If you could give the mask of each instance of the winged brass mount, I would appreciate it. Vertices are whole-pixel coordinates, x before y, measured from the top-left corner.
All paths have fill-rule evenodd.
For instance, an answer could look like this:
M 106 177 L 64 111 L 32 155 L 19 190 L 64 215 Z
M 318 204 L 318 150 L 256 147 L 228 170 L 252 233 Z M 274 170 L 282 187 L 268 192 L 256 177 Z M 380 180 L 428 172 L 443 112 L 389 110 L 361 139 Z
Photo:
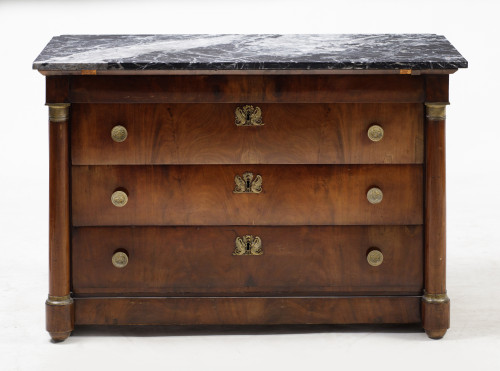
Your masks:
M 237 107 L 235 111 L 235 122 L 236 126 L 263 126 L 264 124 L 262 121 L 262 113 L 260 107 L 254 107 L 250 105 L 248 105 L 241 107 Z
M 262 255 L 263 253 L 262 246 L 262 242 L 259 236 L 246 235 L 241 237 L 237 237 L 235 242 L 236 246 L 233 252 L 233 255 Z
M 245 172 L 242 177 L 238 175 L 235 176 L 235 188 L 233 193 L 262 193 L 262 178 L 260 174 L 254 177 L 253 173 L 249 172 Z

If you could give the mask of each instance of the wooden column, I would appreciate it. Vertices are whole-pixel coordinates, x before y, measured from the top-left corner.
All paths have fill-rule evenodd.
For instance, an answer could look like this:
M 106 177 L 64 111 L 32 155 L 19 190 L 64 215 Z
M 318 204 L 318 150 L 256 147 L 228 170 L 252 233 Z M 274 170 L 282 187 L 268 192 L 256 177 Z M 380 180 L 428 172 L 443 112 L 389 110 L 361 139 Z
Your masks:
M 74 306 L 70 291 L 70 205 L 69 182 L 70 169 L 69 164 L 69 132 L 68 128 L 69 104 L 64 103 L 47 104 L 49 108 L 49 144 L 50 148 L 49 173 L 49 185 L 50 191 L 49 202 L 49 294 L 46 303 L 46 328 L 54 341 L 61 341 L 67 339 L 74 327 Z
M 425 187 L 426 194 L 425 201 L 425 290 L 422 300 L 422 321 L 424 329 L 429 337 L 435 339 L 442 338 L 449 327 L 450 315 L 450 301 L 446 293 L 446 193 L 445 170 L 445 114 L 446 102 L 427 103 L 426 104 L 426 121 L 425 130 L 426 142 L 425 162 L 426 166 Z

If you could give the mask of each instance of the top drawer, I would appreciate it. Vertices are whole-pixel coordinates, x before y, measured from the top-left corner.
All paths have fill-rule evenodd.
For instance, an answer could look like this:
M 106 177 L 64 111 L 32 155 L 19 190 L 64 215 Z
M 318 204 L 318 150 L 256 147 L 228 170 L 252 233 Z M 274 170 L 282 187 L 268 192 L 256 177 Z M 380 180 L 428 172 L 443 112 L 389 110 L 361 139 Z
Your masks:
M 405 164 L 423 163 L 423 105 L 418 103 L 381 104 L 369 103 L 307 104 L 253 104 L 254 111 L 245 108 L 245 104 L 224 103 L 204 104 L 72 104 L 71 137 L 72 161 L 73 165 L 182 164 L 376 164 L 384 163 Z M 383 128 L 383 138 L 377 141 L 371 140 L 367 132 L 374 124 Z M 116 125 L 126 128 L 126 139 L 113 140 L 111 133 Z M 245 119 L 244 125 L 238 126 L 235 122 L 244 115 Z M 258 121 L 259 112 L 263 125 L 245 126 Z

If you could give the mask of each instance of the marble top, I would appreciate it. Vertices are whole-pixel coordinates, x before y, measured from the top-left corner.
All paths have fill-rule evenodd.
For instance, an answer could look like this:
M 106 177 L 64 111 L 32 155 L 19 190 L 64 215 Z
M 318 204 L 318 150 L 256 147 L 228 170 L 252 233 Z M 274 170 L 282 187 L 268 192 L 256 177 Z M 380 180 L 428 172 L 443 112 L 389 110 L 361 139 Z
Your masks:
M 448 69 L 467 68 L 467 62 L 444 36 L 432 34 L 343 34 L 339 35 L 327 34 L 229 34 L 211 35 L 180 34 L 176 35 L 65 35 L 53 37 L 49 43 L 33 63 L 33 68 L 42 71 L 111 70 L 316 70 L 331 70 Z

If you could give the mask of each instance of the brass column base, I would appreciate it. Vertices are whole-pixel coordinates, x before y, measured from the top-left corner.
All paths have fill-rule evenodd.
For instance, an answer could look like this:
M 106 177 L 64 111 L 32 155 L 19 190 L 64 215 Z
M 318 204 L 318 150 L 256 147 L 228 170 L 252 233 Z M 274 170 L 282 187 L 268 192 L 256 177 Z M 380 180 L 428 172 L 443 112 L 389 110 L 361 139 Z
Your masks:
M 429 338 L 437 340 L 442 338 L 446 333 L 450 325 L 450 300 L 445 292 L 444 294 L 425 294 L 422 298 L 422 323 L 425 331 Z
M 63 341 L 69 337 L 74 328 L 74 304 L 73 300 L 69 295 L 61 297 L 51 296 L 50 296 L 46 302 L 46 329 L 54 342 L 59 342 Z

